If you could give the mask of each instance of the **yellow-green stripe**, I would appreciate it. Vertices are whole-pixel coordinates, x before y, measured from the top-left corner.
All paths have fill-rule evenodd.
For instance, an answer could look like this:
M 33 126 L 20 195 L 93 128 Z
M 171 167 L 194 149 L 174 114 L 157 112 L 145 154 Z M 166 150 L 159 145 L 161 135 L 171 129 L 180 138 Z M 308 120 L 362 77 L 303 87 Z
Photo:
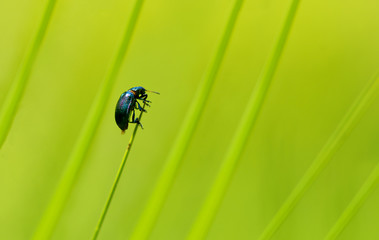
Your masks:
M 370 104 L 377 89 L 378 85 L 375 78 L 368 83 L 368 84 L 363 90 L 344 117 L 326 143 L 304 175 L 297 185 L 292 191 L 284 203 L 275 215 L 259 239 L 270 239 L 287 217 L 307 190 L 308 190 L 320 173 L 330 161 L 336 152 L 349 136 L 351 131 L 359 121 L 361 117 Z
M 335 224 L 329 232 L 326 238 L 329 240 L 337 238 L 346 226 L 357 212 L 361 206 L 371 193 L 377 185 L 379 181 L 379 162 L 362 186 L 349 204 Z M 367 106 L 374 96 L 375 91 L 377 91 L 377 86 L 374 85 L 368 93 Z M 379 82 L 379 75 L 377 74 L 375 78 L 376 82 L 373 83 L 377 85 Z
M 34 235 L 34 239 L 49 239 L 52 233 L 64 207 L 75 182 L 84 158 L 91 143 L 103 113 L 111 91 L 127 51 L 143 4 L 143 0 L 137 0 L 135 4 L 128 22 L 123 38 L 110 68 L 91 107 L 90 111 L 69 159 L 65 170 L 61 179 L 43 216 Z
M 266 64 L 263 69 L 256 86 L 251 96 L 231 144 L 210 191 L 189 234 L 188 239 L 194 240 L 203 239 L 206 237 L 215 215 L 217 212 L 226 190 L 231 180 L 237 163 L 240 157 L 257 119 L 272 79 L 275 73 L 293 22 L 299 2 L 299 0 L 293 0 L 282 28 L 273 50 Z
M 5 99 L 3 107 L 0 113 L 0 148 L 1 148 L 6 139 L 11 127 L 20 102 L 27 83 L 31 73 L 37 56 L 40 49 L 46 33 L 56 2 L 56 0 L 48 0 L 45 11 L 39 26 L 36 34 L 21 63 L 20 67 L 18 71 L 15 79 L 11 86 L 9 91 Z
M 209 68 L 208 68 L 195 96 L 193 97 L 192 104 L 189 109 L 182 125 L 179 133 L 162 172 L 143 212 L 130 239 L 147 239 L 153 228 L 157 218 L 166 199 L 168 193 L 172 185 L 180 163 L 185 153 L 196 128 L 207 101 L 214 82 L 225 54 L 228 45 L 240 10 L 242 5 L 243 0 L 236 0 L 233 7 L 222 37 L 217 49 L 215 56 L 213 58 Z

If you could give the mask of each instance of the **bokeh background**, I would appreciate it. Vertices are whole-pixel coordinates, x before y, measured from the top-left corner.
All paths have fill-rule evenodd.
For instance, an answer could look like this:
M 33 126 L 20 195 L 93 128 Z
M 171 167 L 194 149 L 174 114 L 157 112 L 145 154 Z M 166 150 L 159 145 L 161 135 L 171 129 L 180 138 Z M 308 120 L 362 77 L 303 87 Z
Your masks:
M 301 2 L 276 73 L 259 117 L 208 235 L 207 239 L 254 239 L 259 236 L 316 156 L 365 85 L 379 68 L 379 0 L 348 1 L 344 0 L 305 0 Z M 194 0 L 190 1 L 146 0 L 127 53 L 98 128 L 68 202 L 51 239 L 89 239 L 92 235 L 120 163 L 131 132 L 121 135 L 114 121 L 114 108 L 120 94 L 133 86 L 141 86 L 162 93 L 148 97 L 154 102 L 143 119 L 145 130 L 139 131 L 118 188 L 98 239 L 126 239 L 130 236 L 159 176 L 200 82 L 214 55 L 234 2 L 230 0 Z M 59 180 L 100 85 L 115 54 L 135 1 L 112 0 L 106 1 L 58 0 L 7 140 L 0 151 L 0 239 L 31 239 Z M 181 165 L 175 181 L 152 233 L 150 239 L 184 239 L 193 224 L 221 164 L 258 77 L 279 32 L 290 4 L 289 0 L 245 0 L 222 64 L 204 111 Z M 376 99 L 338 152 L 275 235 L 273 239 L 321 239 L 325 236 L 379 161 L 379 99 Z M 47 0 L 2 0 L 0 4 L 0 108 L 15 77 L 26 50 L 37 31 Z M 379 186 L 370 196 L 342 233 L 339 239 L 379 239 Z

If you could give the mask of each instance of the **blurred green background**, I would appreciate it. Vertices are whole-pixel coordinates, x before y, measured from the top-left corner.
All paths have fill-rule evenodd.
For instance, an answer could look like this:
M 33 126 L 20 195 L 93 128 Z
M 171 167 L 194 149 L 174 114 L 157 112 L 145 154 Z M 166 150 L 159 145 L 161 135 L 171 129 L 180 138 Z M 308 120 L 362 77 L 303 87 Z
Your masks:
M 300 5 L 278 68 L 259 117 L 209 234 L 207 239 L 254 239 L 259 236 L 314 159 L 360 92 L 379 67 L 379 0 L 350 1 L 304 0 Z M 68 203 L 51 239 L 87 239 L 91 237 L 117 171 L 131 132 L 122 136 L 114 121 L 114 107 L 121 93 L 134 86 L 140 86 L 162 93 L 148 97 L 154 102 L 143 119 L 145 130 L 139 131 L 118 188 L 98 239 L 126 239 L 130 236 L 163 167 L 199 83 L 212 59 L 234 2 L 230 0 L 186 1 L 146 0 L 126 56 L 102 118 Z M 79 133 L 124 32 L 134 1 L 112 0 L 106 1 L 58 0 L 49 26 L 8 137 L 0 152 L 0 239 L 27 239 L 31 238 L 62 174 Z M 245 0 L 229 45 L 206 107 L 150 239 L 185 239 L 193 223 L 223 159 L 255 83 L 280 30 L 290 2 L 286 0 Z M 273 239 L 323 239 L 379 160 L 379 99 L 376 99 L 345 143 L 275 235 Z M 1 107 L 27 48 L 37 29 L 47 1 L 43 0 L 0 1 L 0 103 Z M 368 199 L 341 235 L 340 239 L 379 239 L 377 224 L 379 220 L 379 186 Z

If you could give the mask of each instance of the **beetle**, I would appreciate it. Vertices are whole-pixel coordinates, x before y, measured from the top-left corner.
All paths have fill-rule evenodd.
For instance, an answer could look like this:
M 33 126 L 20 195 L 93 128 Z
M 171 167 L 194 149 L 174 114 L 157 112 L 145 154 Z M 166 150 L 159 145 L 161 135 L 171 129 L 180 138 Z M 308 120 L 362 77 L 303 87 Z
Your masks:
M 115 111 L 115 119 L 118 126 L 122 131 L 123 134 L 127 128 L 128 130 L 128 123 L 135 123 L 139 125 L 143 128 L 143 127 L 138 118 L 135 117 L 135 108 L 143 112 L 147 111 L 143 108 L 142 108 L 140 104 L 137 100 L 141 100 L 145 105 L 150 106 L 151 101 L 147 100 L 148 94 L 147 96 L 146 92 L 152 92 L 158 94 L 158 92 L 150 91 L 140 86 L 134 87 L 123 93 L 121 95 L 117 103 Z M 131 117 L 131 122 L 130 120 Z

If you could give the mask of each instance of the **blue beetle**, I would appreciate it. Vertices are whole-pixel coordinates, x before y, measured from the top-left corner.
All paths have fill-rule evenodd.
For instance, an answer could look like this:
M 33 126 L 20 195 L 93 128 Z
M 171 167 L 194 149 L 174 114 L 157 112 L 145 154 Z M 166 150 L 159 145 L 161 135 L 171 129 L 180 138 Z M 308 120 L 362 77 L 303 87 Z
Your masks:
M 122 134 L 128 127 L 128 123 L 135 123 L 139 125 L 143 128 L 138 118 L 135 118 L 135 108 L 141 111 L 146 112 L 145 108 L 142 108 L 140 104 L 137 100 L 141 100 L 145 105 L 150 106 L 151 101 L 147 100 L 148 94 L 147 96 L 146 92 L 152 92 L 158 94 L 158 92 L 149 91 L 144 88 L 139 86 L 140 87 L 134 87 L 123 93 L 120 97 L 117 103 L 115 111 L 115 119 L 118 126 L 122 130 Z M 131 121 L 129 120 L 131 116 Z

